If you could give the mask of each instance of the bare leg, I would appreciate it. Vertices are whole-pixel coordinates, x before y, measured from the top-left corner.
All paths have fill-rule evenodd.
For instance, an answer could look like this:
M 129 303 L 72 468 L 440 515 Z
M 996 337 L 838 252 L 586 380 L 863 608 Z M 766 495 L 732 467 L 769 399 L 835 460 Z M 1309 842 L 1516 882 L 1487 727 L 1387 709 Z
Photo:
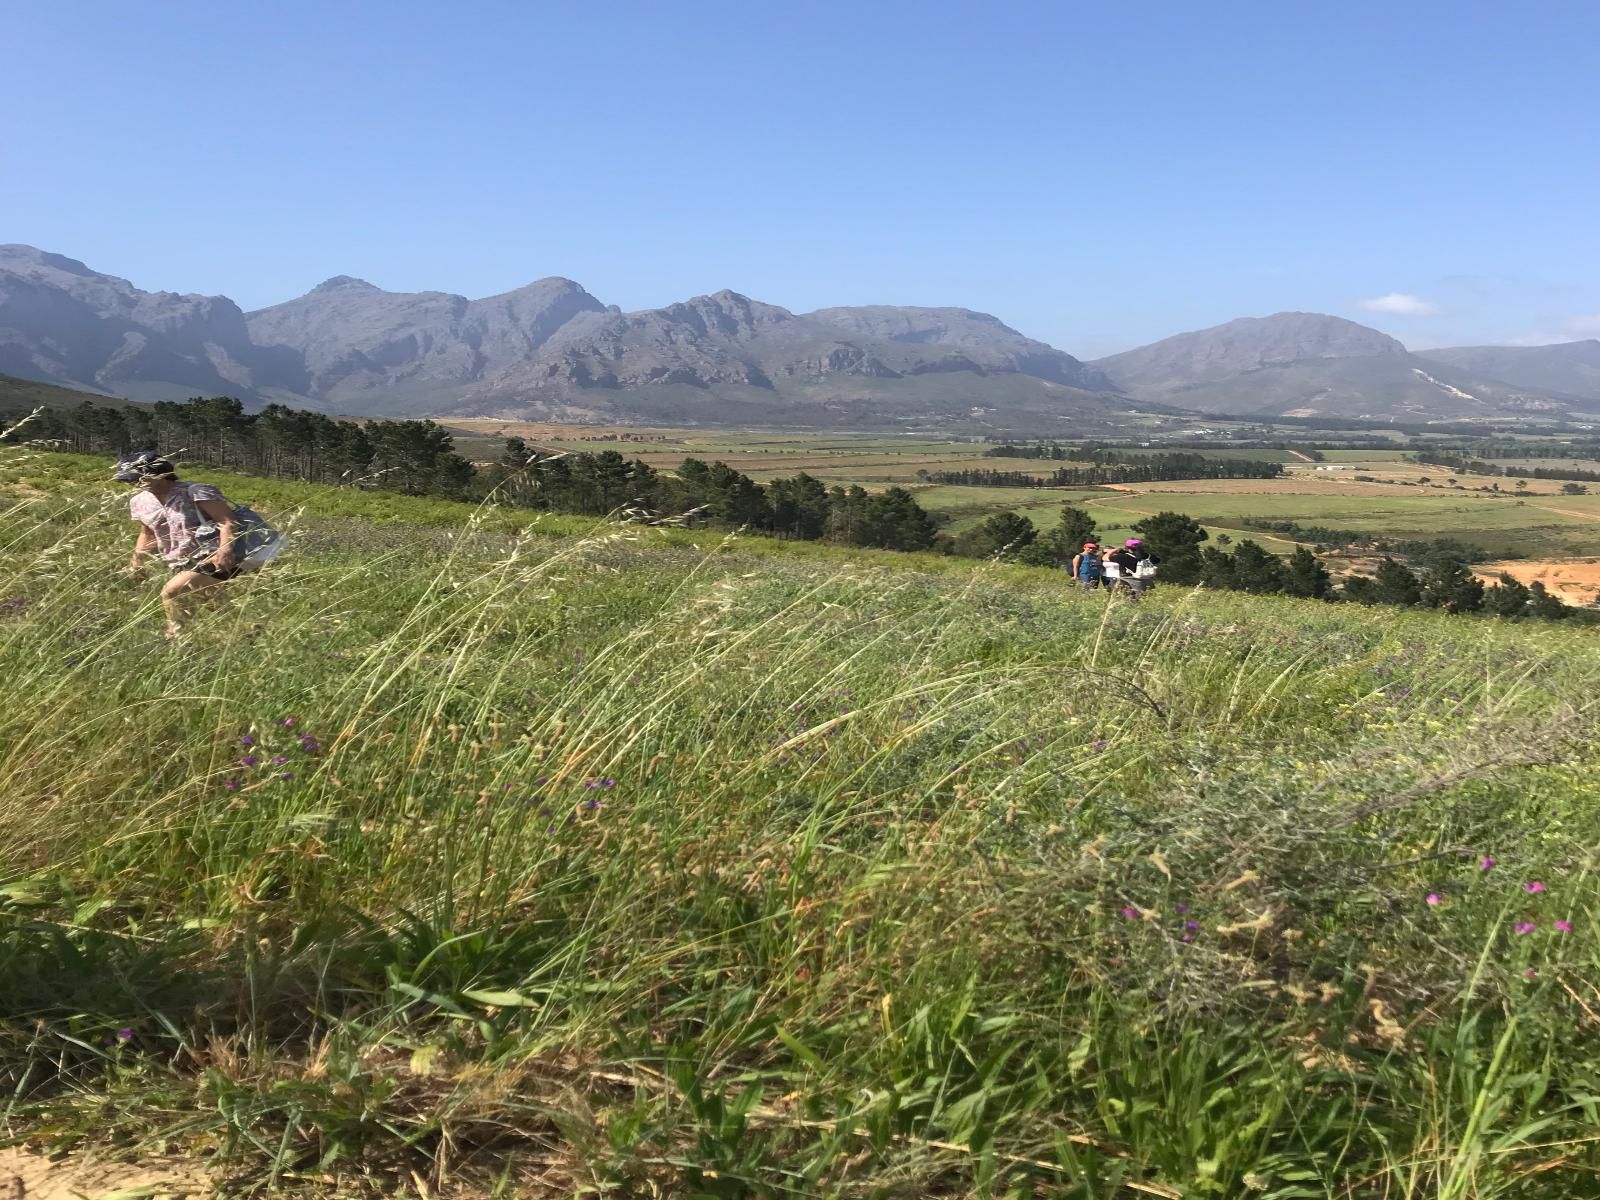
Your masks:
M 193 603 L 197 600 L 220 600 L 222 596 L 220 588 L 223 581 L 196 571 L 184 571 L 173 576 L 162 589 L 161 597 L 167 619 L 166 632 L 168 636 L 175 636 L 192 611 Z

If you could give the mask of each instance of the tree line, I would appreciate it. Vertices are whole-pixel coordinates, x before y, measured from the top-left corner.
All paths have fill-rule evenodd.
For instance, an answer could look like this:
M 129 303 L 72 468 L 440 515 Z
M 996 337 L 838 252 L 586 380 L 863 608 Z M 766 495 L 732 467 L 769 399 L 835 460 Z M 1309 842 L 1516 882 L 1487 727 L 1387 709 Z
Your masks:
M 84 404 L 69 410 L 45 410 L 5 436 L 78 452 L 118 454 L 149 447 L 189 463 L 269 476 L 467 500 L 492 499 L 516 507 L 582 515 L 611 515 L 752 530 L 780 538 L 905 551 L 927 550 L 976 558 L 998 558 L 1041 567 L 1062 568 L 1096 532 L 1096 521 L 1086 510 L 1065 503 L 1059 523 L 1042 535 L 1026 516 L 1003 512 L 954 537 L 939 532 L 938 522 L 902 487 L 871 494 L 859 486 L 829 486 L 806 473 L 761 484 L 723 463 L 688 458 L 670 475 L 613 450 L 570 454 L 531 447 L 522 438 L 507 439 L 500 460 L 480 468 L 454 452 L 450 432 L 428 420 L 356 422 L 272 405 L 250 415 L 232 398 L 197 398 L 135 409 Z M 1446 540 L 1419 547 L 1417 569 L 1385 556 L 1373 577 L 1349 575 L 1336 584 L 1321 561 L 1303 545 L 1285 561 L 1247 538 L 1230 551 L 1204 544 L 1210 535 L 1196 520 L 1177 512 L 1161 512 L 1133 526 L 1159 561 L 1162 582 L 1318 599 L 1439 608 L 1448 612 L 1600 622 L 1600 613 L 1570 608 L 1538 583 L 1525 586 L 1506 575 L 1487 587 L 1471 573 L 1468 548 Z M 1 422 L 9 426 L 26 413 L 12 412 Z
M 860 487 L 830 487 L 804 473 L 762 485 L 722 463 L 686 459 L 672 475 L 614 451 L 563 453 L 531 448 L 521 439 L 508 439 L 500 460 L 481 468 L 456 453 L 450 433 L 430 420 L 354 421 L 272 405 L 250 414 L 236 398 L 199 398 L 127 408 L 84 404 L 72 409 L 44 409 L 7 437 L 84 453 L 119 454 L 148 447 L 190 464 L 313 483 L 342 484 L 467 501 L 492 498 L 512 506 L 569 514 L 603 516 L 618 512 L 652 520 L 669 519 L 692 525 L 745 528 L 783 538 L 908 551 L 932 548 L 938 524 L 903 487 L 870 494 Z M 28 413 L 12 411 L 0 424 L 10 425 Z
M 1282 472 L 1281 464 L 1247 460 L 1222 460 L 1187 454 L 1157 454 L 1097 465 L 1058 468 L 1047 475 L 976 468 L 941 471 L 918 471 L 918 478 L 930 483 L 996 487 L 1062 487 L 1175 480 L 1206 479 L 1277 478 Z
M 1590 470 L 1562 467 L 1545 467 L 1523 468 L 1504 466 L 1445 449 L 1432 448 L 1416 451 L 1418 463 L 1445 468 L 1454 473 L 1527 479 L 1563 480 L 1585 482 L 1600 482 L 1600 470 Z
M 1231 550 L 1205 545 L 1210 535 L 1196 520 L 1178 512 L 1161 512 L 1131 526 L 1159 562 L 1158 582 L 1338 602 L 1438 609 L 1453 614 L 1480 613 L 1510 619 L 1570 620 L 1600 625 L 1600 611 L 1570 607 L 1538 582 L 1526 586 L 1503 572 L 1495 584 L 1485 585 L 1470 569 L 1471 548 L 1449 539 L 1407 545 L 1417 553 L 1413 565 L 1385 555 L 1373 576 L 1350 574 L 1336 579 L 1309 548 L 1299 545 L 1287 559 L 1269 552 L 1252 539 L 1243 539 Z M 1043 567 L 1066 567 L 1086 542 L 1097 540 L 1097 524 L 1090 513 L 1069 503 L 1062 506 L 1060 522 L 1042 535 L 1028 517 L 1012 512 L 998 513 L 954 540 L 955 553 L 995 558 Z

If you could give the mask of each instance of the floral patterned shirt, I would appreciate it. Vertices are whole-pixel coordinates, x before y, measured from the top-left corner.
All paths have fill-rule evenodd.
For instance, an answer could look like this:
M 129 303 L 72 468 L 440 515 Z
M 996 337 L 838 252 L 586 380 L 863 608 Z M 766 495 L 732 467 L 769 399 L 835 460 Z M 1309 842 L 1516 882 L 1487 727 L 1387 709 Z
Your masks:
M 169 566 L 176 568 L 190 566 L 215 552 L 215 545 L 203 546 L 197 537 L 197 529 L 213 524 L 199 509 L 198 502 L 212 500 L 228 503 L 218 488 L 203 483 L 179 482 L 171 487 L 164 501 L 143 489 L 130 498 L 130 516 L 150 529 L 156 540 L 159 553 Z

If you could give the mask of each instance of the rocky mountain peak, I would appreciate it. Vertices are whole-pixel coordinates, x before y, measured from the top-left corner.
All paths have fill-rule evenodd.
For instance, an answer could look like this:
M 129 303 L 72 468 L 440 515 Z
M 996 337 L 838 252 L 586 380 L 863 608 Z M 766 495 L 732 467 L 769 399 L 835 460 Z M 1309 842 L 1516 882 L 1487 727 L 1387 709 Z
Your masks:
M 365 280 L 347 275 L 337 275 L 324 281 L 311 290 L 311 294 L 318 294 L 339 291 L 375 291 L 382 290 Z

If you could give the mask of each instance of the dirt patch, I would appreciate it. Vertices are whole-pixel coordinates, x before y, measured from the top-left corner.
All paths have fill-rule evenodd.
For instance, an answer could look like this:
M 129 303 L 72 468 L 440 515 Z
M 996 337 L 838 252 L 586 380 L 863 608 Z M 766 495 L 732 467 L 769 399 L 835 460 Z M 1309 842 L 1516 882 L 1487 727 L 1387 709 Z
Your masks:
M 0 1196 L 7 1200 L 92 1200 L 112 1194 L 135 1194 L 155 1200 L 180 1197 L 197 1198 L 212 1195 L 214 1190 L 199 1171 L 178 1162 L 136 1165 L 111 1162 L 78 1161 L 56 1162 L 20 1149 L 0 1149 Z
M 1478 564 L 1474 568 L 1475 573 L 1486 582 L 1494 582 L 1504 572 L 1525 585 L 1539 581 L 1553 594 L 1570 603 L 1588 604 L 1600 597 L 1600 558 L 1574 558 L 1549 560 L 1510 560 Z

